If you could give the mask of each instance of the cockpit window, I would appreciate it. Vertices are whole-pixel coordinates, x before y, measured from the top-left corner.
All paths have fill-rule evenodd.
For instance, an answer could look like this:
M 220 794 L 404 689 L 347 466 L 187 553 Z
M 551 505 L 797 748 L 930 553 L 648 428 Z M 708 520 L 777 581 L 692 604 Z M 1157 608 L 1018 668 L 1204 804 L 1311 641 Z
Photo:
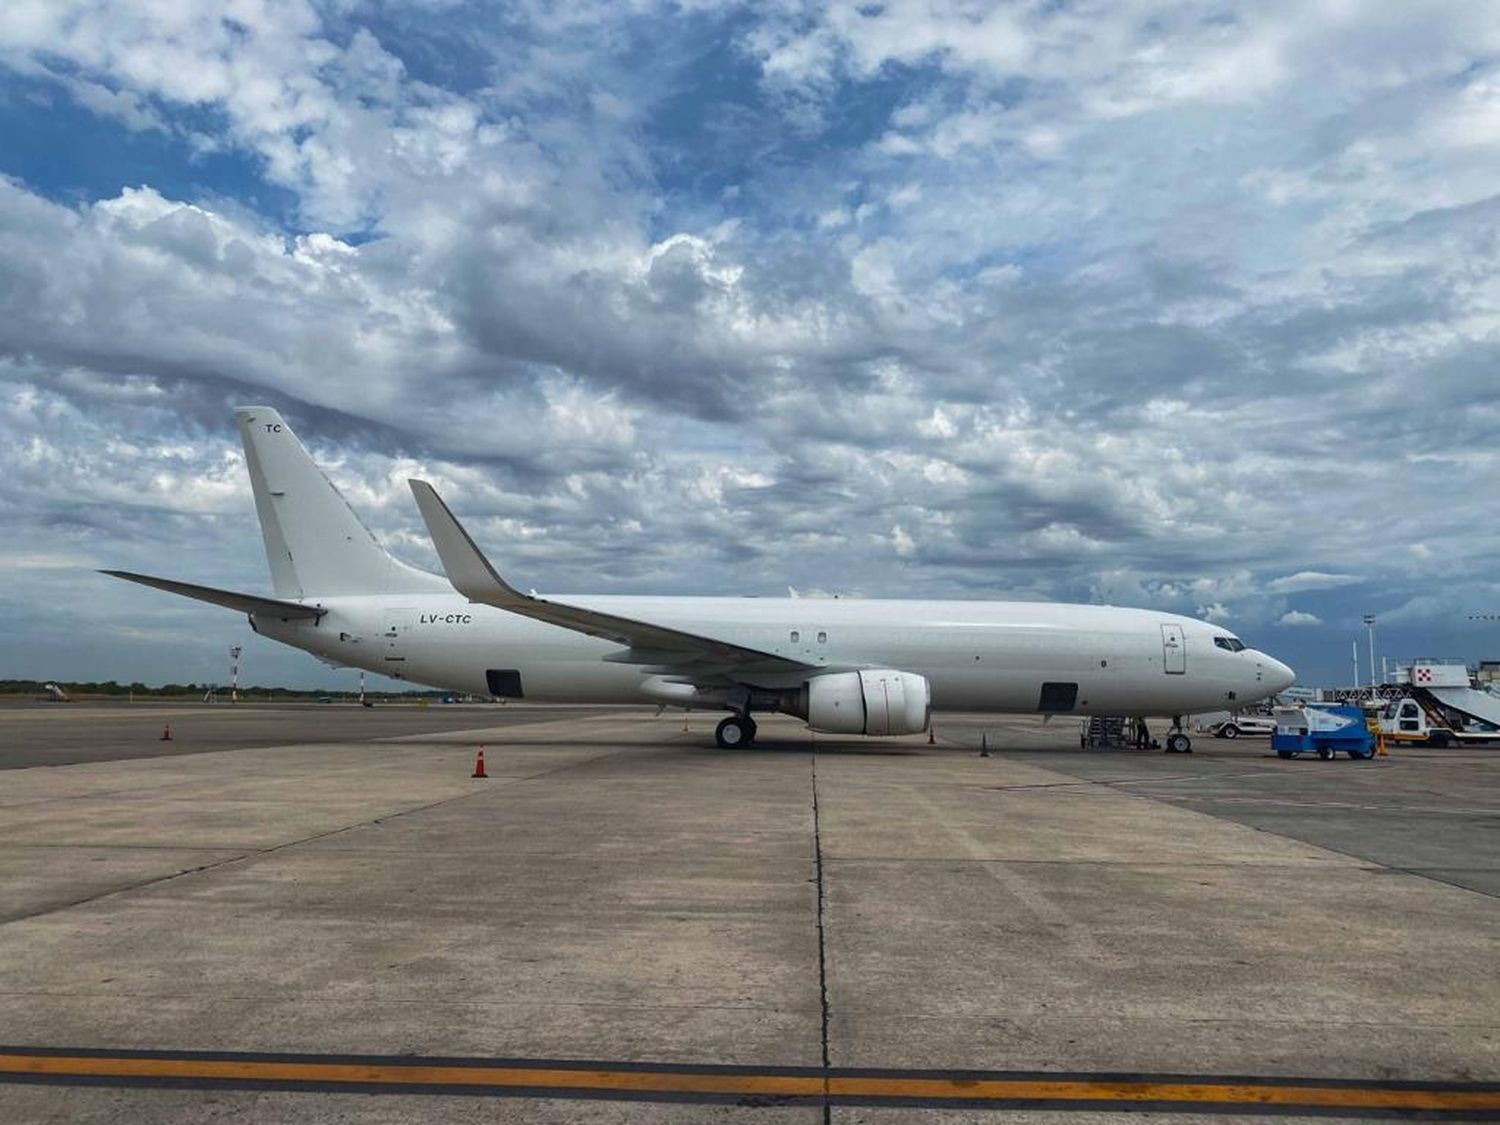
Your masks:
M 1244 650 L 1246 646 L 1239 639 L 1232 636 L 1221 635 L 1214 637 L 1214 642 L 1217 647 L 1233 652 L 1238 652 Z

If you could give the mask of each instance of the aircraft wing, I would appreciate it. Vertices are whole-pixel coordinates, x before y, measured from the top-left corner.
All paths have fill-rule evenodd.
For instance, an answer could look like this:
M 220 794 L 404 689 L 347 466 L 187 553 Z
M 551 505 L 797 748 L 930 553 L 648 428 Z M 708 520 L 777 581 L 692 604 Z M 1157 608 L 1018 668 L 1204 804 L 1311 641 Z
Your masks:
M 101 573 L 250 614 L 278 618 L 285 620 L 320 618 L 327 610 L 294 602 L 246 594 L 135 573 L 102 569 Z
M 644 665 L 657 672 L 691 679 L 699 683 L 717 680 L 743 681 L 760 676 L 774 676 L 813 670 L 813 666 L 778 655 L 673 628 L 546 599 L 516 590 L 500 576 L 433 488 L 426 481 L 410 480 L 410 485 L 446 573 L 454 588 L 472 601 L 625 645 L 628 651 L 605 658 L 617 662 Z

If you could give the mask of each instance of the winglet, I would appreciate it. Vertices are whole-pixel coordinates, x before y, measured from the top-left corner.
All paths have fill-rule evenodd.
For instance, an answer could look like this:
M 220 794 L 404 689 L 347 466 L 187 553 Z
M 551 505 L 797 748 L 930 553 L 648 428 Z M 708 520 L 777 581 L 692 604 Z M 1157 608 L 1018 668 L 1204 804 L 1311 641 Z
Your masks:
M 422 480 L 410 479 L 409 483 L 447 577 L 455 589 L 472 601 L 504 608 L 508 604 L 522 604 L 532 600 L 509 585 L 497 572 L 431 485 Z

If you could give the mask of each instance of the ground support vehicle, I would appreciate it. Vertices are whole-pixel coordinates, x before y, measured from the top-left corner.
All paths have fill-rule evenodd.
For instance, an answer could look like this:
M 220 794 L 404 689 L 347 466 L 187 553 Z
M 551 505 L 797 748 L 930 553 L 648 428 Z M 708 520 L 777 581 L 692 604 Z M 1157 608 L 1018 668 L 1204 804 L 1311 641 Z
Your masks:
M 1472 687 L 1467 667 L 1461 662 L 1420 660 L 1402 670 L 1402 694 L 1388 701 L 1380 714 L 1380 731 L 1389 742 L 1440 747 L 1500 742 L 1500 696 Z
M 1268 736 L 1275 734 L 1276 724 L 1274 719 L 1267 716 L 1245 715 L 1237 715 L 1210 726 L 1209 731 L 1215 738 L 1234 739 L 1244 736 Z
M 1306 706 L 1277 708 L 1275 712 L 1276 728 L 1271 741 L 1272 748 L 1281 758 L 1289 759 L 1310 751 L 1326 761 L 1343 752 L 1356 759 L 1371 758 L 1376 752 L 1376 734 L 1369 729 L 1361 708 L 1351 705 Z

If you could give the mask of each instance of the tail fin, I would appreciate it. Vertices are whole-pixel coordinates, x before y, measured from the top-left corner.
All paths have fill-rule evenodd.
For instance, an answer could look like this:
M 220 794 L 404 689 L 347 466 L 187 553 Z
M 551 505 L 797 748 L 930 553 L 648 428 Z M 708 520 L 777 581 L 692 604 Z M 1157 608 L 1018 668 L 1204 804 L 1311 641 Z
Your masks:
M 390 593 L 448 592 L 450 588 L 445 579 L 402 564 L 381 547 L 328 478 L 321 472 L 280 414 L 269 406 L 238 407 L 234 413 L 240 429 L 275 592 L 281 598 Z

